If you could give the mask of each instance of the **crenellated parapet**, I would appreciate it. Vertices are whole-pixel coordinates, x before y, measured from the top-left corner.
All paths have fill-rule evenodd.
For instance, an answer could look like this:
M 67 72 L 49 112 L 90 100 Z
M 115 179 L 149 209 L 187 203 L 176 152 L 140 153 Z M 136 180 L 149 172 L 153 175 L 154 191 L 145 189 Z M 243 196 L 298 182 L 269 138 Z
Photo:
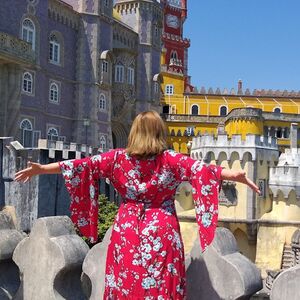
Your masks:
M 277 196 L 280 190 L 282 192 L 285 199 L 289 197 L 290 192 L 295 191 L 296 193 L 296 197 L 300 199 L 300 149 L 295 149 L 295 151 L 290 149 L 286 149 L 284 154 L 283 152 L 279 158 L 278 166 L 270 168 L 270 180 L 269 182 L 270 188 L 274 195 Z
M 245 139 L 242 139 L 242 135 L 234 135 L 230 138 L 227 134 L 220 134 L 216 137 L 213 135 L 205 135 L 194 138 L 192 143 L 191 152 L 191 156 L 196 159 L 200 159 L 204 158 L 209 159 L 215 158 L 216 160 L 220 160 L 224 159 L 229 160 L 235 155 L 235 159 L 242 160 L 247 157 L 247 160 L 255 161 L 256 160 L 276 161 L 278 158 L 278 149 L 275 138 L 261 136 L 248 134 Z
M 269 185 L 271 190 L 277 198 L 279 191 L 284 194 L 284 198 L 288 198 L 290 193 L 293 191 L 296 193 L 296 198 L 299 199 L 300 197 L 300 149 L 297 148 L 298 134 L 298 123 L 292 123 L 290 130 L 290 138 L 291 140 L 289 149 L 285 149 L 285 152 L 282 153 L 279 158 L 278 165 L 270 169 L 270 174 Z
M 68 143 L 61 141 L 53 141 L 45 139 L 39 139 L 38 144 L 38 149 L 41 149 L 48 150 L 48 156 L 49 158 L 53 158 L 57 157 L 56 152 L 60 152 L 63 154 L 61 155 L 63 159 L 80 158 L 83 156 L 89 156 L 97 153 L 97 149 L 90 146 L 88 146 L 84 144 Z
M 260 89 L 254 89 L 252 92 L 250 89 L 246 89 L 244 92 L 242 88 L 240 88 L 236 91 L 233 87 L 229 91 L 226 87 L 222 90 L 219 88 L 213 89 L 212 87 L 206 88 L 202 86 L 200 89 L 200 92 L 197 92 L 197 88 L 194 92 L 195 94 L 214 95 L 231 96 L 262 97 L 280 97 L 299 98 L 300 96 L 300 91 L 296 91 L 292 90 L 293 91 L 283 90 L 273 90 L 271 89 L 267 90 L 263 89 L 259 90 Z
M 115 6 L 115 10 L 116 8 L 117 12 L 123 15 L 126 14 L 136 13 L 138 9 L 143 9 L 141 10 L 149 11 L 154 14 L 154 16 L 158 18 L 162 18 L 162 12 L 160 4 L 158 1 L 141 1 L 135 0 L 137 1 L 123 0 L 117 0 Z
M 77 30 L 79 28 L 80 16 L 75 10 L 73 10 L 72 6 L 67 4 L 62 1 L 52 0 L 50 0 L 48 5 L 48 16 L 56 22 L 58 22 Z

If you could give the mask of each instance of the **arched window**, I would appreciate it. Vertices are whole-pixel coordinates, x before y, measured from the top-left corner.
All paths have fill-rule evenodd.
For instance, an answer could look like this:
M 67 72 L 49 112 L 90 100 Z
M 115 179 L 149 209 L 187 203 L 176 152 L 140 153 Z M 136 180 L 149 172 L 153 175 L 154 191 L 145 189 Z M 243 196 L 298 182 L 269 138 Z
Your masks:
M 36 32 L 34 24 L 30 19 L 27 18 L 23 20 L 22 27 L 22 39 L 27 42 L 31 44 L 32 45 L 32 49 L 35 50 L 35 44 Z
M 199 113 L 199 109 L 198 105 L 192 105 L 191 110 L 191 114 L 194 115 L 198 115 Z
M 100 94 L 99 100 L 98 103 L 99 110 L 104 111 L 106 110 L 106 99 L 104 94 Z
M 281 108 L 277 107 L 275 108 L 274 108 L 273 112 L 276 113 L 281 113 Z
M 33 128 L 32 124 L 28 119 L 24 119 L 20 122 L 21 138 L 21 142 L 24 147 L 32 147 Z
M 25 130 L 33 130 L 33 127 L 31 122 L 27 119 L 23 119 L 20 124 L 20 129 Z
M 108 61 L 104 60 L 102 60 L 102 71 L 103 73 L 107 73 L 108 71 Z
M 53 102 L 59 102 L 59 87 L 57 83 L 52 82 L 51 84 L 50 82 L 49 95 L 49 100 Z
M 127 83 L 131 85 L 134 85 L 134 68 L 132 67 L 128 67 L 127 72 Z
M 159 83 L 158 82 L 154 82 L 154 93 L 157 94 L 159 93 Z
M 57 141 L 58 139 L 59 134 L 57 129 L 53 127 L 50 127 L 48 130 L 47 135 L 47 139 L 50 140 Z
M 104 135 L 100 135 L 100 148 L 101 150 L 105 150 L 107 148 L 106 145 L 106 137 Z
M 55 34 L 51 34 L 49 40 L 49 58 L 50 62 L 56 64 L 60 64 L 60 59 L 61 55 L 60 50 L 61 52 L 61 45 L 59 41 L 59 40 Z
M 225 106 L 221 106 L 220 109 L 220 116 L 226 116 L 227 114 L 227 107 Z
M 178 59 L 178 56 L 177 51 L 173 50 L 171 52 L 171 57 L 169 58 L 174 59 Z
M 26 72 L 24 73 L 23 74 L 23 78 L 22 83 L 23 81 L 22 88 L 23 92 L 25 92 L 31 94 L 33 93 L 33 77 L 31 73 L 27 72 Z
M 124 66 L 120 63 L 115 66 L 115 82 L 122 83 L 124 82 Z

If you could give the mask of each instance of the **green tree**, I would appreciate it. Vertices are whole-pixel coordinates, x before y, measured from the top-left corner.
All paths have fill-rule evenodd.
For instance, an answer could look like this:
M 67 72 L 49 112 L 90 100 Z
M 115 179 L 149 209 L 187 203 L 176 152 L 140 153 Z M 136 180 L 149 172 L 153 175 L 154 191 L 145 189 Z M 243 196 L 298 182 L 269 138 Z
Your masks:
M 114 221 L 115 216 L 118 210 L 118 206 L 114 203 L 108 200 L 108 199 L 105 195 L 101 194 L 98 199 L 99 206 L 98 213 L 98 238 L 97 243 L 101 242 L 102 241 L 104 237 L 106 232 L 113 223 Z M 92 247 L 94 244 L 90 243 L 90 242 L 86 237 L 82 237 L 85 242 L 90 246 L 88 247 Z M 81 236 L 80 232 L 77 228 L 77 233 Z

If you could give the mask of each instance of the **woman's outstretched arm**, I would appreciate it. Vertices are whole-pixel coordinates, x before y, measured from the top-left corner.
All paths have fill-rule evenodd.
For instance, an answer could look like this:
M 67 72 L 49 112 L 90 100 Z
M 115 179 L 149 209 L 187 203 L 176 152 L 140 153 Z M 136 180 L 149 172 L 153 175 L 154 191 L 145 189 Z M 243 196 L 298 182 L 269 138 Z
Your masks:
M 247 185 L 254 191 L 259 194 L 260 194 L 260 191 L 257 185 L 251 180 L 246 176 L 246 172 L 244 171 L 235 171 L 226 169 L 222 169 L 221 174 L 221 180 L 229 180 L 239 182 Z
M 37 175 L 48 174 L 60 174 L 61 170 L 58 162 L 42 165 L 38 163 L 30 162 L 28 162 L 28 167 L 20 171 L 15 174 L 15 181 L 22 182 L 27 182 L 32 177 Z

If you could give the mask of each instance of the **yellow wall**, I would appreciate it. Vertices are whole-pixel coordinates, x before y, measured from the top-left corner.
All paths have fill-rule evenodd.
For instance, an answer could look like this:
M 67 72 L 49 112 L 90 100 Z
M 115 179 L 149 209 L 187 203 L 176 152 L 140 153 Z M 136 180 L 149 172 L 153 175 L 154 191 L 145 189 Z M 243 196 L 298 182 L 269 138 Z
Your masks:
M 168 145 L 181 153 L 189 154 L 187 144 L 193 137 L 177 136 L 178 130 L 183 135 L 187 127 L 194 127 L 194 135 L 207 133 L 216 134 L 219 121 L 212 117 L 220 117 L 220 106 L 226 106 L 228 114 L 232 109 L 251 107 L 261 109 L 265 112 L 273 112 L 275 108 L 280 108 L 283 113 L 294 114 L 300 114 L 300 98 L 268 97 L 257 97 L 226 95 L 217 95 L 184 93 L 184 76 L 171 74 L 164 71 L 162 89 L 164 93 L 166 84 L 174 84 L 174 95 L 163 96 L 161 100 L 161 106 L 168 105 L 172 108 L 169 113 L 175 115 L 186 115 L 179 121 L 167 121 L 168 134 Z M 262 275 L 266 277 L 266 269 L 280 269 L 284 244 L 290 244 L 292 235 L 299 226 L 295 225 L 278 225 L 263 223 L 259 224 L 256 244 L 249 236 L 246 223 L 241 223 L 247 216 L 247 208 L 246 201 L 249 189 L 241 184 L 237 184 L 238 200 L 238 205 L 228 207 L 219 205 L 219 220 L 226 219 L 242 219 L 240 223 L 219 221 L 219 225 L 228 228 L 235 235 L 240 251 L 251 260 L 256 262 L 257 266 L 262 269 Z M 294 194 L 290 194 L 288 200 L 284 199 L 281 194 L 274 202 L 267 187 L 266 198 L 256 197 L 256 218 L 262 222 L 266 220 L 273 220 L 300 221 L 300 209 Z M 249 134 L 265 135 L 264 127 L 283 128 L 290 128 L 291 122 L 278 120 L 275 114 L 272 120 L 233 118 L 227 120 L 223 118 L 225 129 L 230 138 L 233 134 L 241 134 L 243 139 Z M 186 252 L 190 251 L 197 236 L 198 227 L 195 223 L 187 221 L 180 222 Z M 257 171 L 253 180 L 264 179 L 268 182 L 269 166 L 274 166 L 275 158 L 269 157 L 270 162 L 258 160 L 255 164 Z M 232 156 L 229 161 L 219 159 L 218 163 L 227 168 L 238 170 L 244 169 L 248 174 L 249 168 L 249 163 Z M 198 105 L 199 115 L 207 118 L 198 118 L 198 121 L 191 121 L 191 111 L 192 105 Z M 190 194 L 187 198 L 182 192 L 178 197 L 180 201 L 187 201 L 187 207 L 192 208 L 192 200 Z M 288 147 L 290 143 L 289 138 L 282 137 L 277 140 L 278 144 L 281 148 Z M 194 216 L 194 208 L 179 212 L 179 216 L 188 217 Z M 173 129 L 176 136 L 170 136 Z

